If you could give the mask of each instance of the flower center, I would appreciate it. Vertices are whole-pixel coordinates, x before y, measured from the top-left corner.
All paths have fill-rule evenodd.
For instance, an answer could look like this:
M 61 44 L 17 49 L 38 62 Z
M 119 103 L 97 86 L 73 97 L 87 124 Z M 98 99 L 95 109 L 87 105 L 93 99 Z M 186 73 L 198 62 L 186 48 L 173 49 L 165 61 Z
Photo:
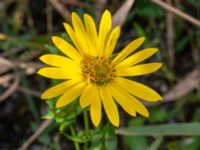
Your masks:
M 115 74 L 115 71 L 111 65 L 110 60 L 107 58 L 101 57 L 85 56 L 86 57 L 82 60 L 81 65 L 82 69 L 82 73 L 84 80 L 86 80 L 88 83 L 91 82 L 96 84 L 99 85 L 105 84 L 111 81 Z

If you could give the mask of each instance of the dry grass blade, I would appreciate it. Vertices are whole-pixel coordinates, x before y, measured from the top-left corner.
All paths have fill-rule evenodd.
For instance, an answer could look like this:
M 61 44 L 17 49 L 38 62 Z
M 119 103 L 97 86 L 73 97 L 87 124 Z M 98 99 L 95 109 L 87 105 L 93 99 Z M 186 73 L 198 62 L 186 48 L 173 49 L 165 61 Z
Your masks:
M 0 54 L 0 57 L 7 57 L 13 55 L 17 53 L 25 50 L 26 49 L 18 48 L 11 48 L 13 49 L 8 49 L 4 52 Z
M 186 76 L 185 78 L 172 88 L 172 90 L 167 93 L 164 97 L 164 102 L 172 101 L 180 98 L 186 95 L 199 86 L 200 78 L 199 79 L 199 74 L 197 70 L 193 70 L 192 72 L 187 75 Z
M 193 90 L 199 86 L 200 78 L 199 79 L 199 74 L 197 70 L 193 70 L 192 72 L 185 76 L 185 78 L 174 86 L 168 93 L 163 96 L 163 98 L 164 100 L 158 103 L 151 103 L 145 102 L 146 107 L 147 106 L 151 106 L 161 103 L 165 103 L 178 100 L 179 99 L 182 97 L 183 97 L 188 94 Z
M 0 60 L 0 74 L 2 74 L 10 70 L 10 68 L 12 68 L 16 66 L 16 65 L 17 64 L 13 63 L 7 59 L 1 57 Z
M 14 14 L 15 29 L 16 27 L 17 31 L 20 30 L 21 27 L 23 22 L 22 20 L 24 19 L 25 11 L 27 7 L 28 1 L 29 0 L 20 0 L 18 4 L 18 6 Z
M 167 42 L 168 54 L 168 58 L 169 66 L 172 70 L 173 68 L 175 63 L 174 54 L 174 22 L 173 15 L 172 13 L 168 11 L 166 14 L 166 20 L 167 36 Z M 168 4 L 172 4 L 172 1 L 171 0 L 167 0 Z
M 9 74 L 7 74 L 3 76 L 0 76 L 0 85 L 5 88 L 8 88 L 9 87 L 13 85 L 11 83 L 10 85 L 10 81 L 15 78 L 16 75 L 13 73 Z M 41 92 L 31 89 L 24 87 L 18 86 L 17 91 L 22 92 L 25 94 L 27 94 L 32 95 L 39 98 L 41 94 Z M 17 74 L 21 75 L 22 73 L 21 74 L 19 73 Z
M 32 95 L 36 97 L 40 98 L 41 92 L 31 89 L 23 87 L 18 87 L 17 91 L 23 92 L 23 93 L 28 95 Z
M 0 76 L 0 85 L 8 85 L 8 82 L 12 79 L 13 79 L 15 75 L 13 73 L 11 74 L 7 74 L 3 76 Z
M 20 150 L 27 150 L 27 149 L 33 142 L 34 141 L 36 140 L 39 135 L 40 137 L 40 134 L 54 121 L 50 120 L 45 120 L 33 135 L 29 137 L 27 141 L 24 143 L 23 144 L 20 148 L 17 149 Z
M 62 2 L 66 4 L 71 5 L 82 7 L 85 7 L 86 4 L 85 3 L 78 0 L 69 0 L 65 1 L 67 0 L 62 0 Z
M 44 66 L 44 65 L 40 63 L 28 62 L 14 62 L 13 60 L 13 62 L 9 60 L 4 58 L 0 58 L 0 74 L 2 74 L 10 70 L 11 69 L 18 67 L 25 70 L 26 74 L 31 74 L 35 73 L 38 69 Z
M 120 26 L 124 24 L 122 23 L 124 23 L 129 11 L 130 11 L 130 10 L 134 3 L 134 0 L 126 0 L 123 5 L 119 8 L 113 16 L 113 27 L 120 25 Z
M 9 60 L 2 57 L 0 57 L 0 69 L 4 67 L 2 66 L 4 66 L 8 67 L 13 65 Z
M 0 33 L 0 40 L 5 40 L 6 39 L 6 35 L 2 33 Z
M 52 5 L 58 12 L 63 18 L 64 20 L 70 22 L 70 16 L 69 18 L 70 14 L 63 6 L 58 0 L 49 0 L 49 1 Z
M 172 6 L 167 4 L 167 3 L 164 2 L 159 0 L 151 0 L 152 2 L 167 10 L 168 11 L 169 11 L 181 17 L 195 25 L 200 27 L 200 21 L 195 18 L 191 16 L 186 13 L 183 12 L 176 8 Z
M 14 81 L 6 91 L 2 94 L 1 94 L 0 98 L 0 102 L 1 102 L 5 100 L 10 96 L 16 91 L 19 84 L 19 80 L 20 78 L 18 74 L 16 74 L 14 79 L 16 79 Z
M 4 3 L 12 3 L 18 1 L 16 0 L 2 0 Z M 0 0 L 0 2 L 2 1 Z

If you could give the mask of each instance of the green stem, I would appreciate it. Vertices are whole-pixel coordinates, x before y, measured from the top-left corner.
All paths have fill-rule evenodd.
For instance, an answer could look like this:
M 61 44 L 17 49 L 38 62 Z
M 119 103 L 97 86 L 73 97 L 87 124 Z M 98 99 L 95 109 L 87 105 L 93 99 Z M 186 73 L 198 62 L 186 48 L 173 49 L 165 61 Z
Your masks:
M 102 138 L 102 144 L 103 150 L 106 149 L 106 144 L 105 139 L 106 141 L 105 136 L 105 132 Z M 103 126 L 102 125 L 100 126 L 101 130 L 103 130 Z
M 89 133 L 89 123 L 87 110 L 85 109 L 83 112 L 84 121 L 85 133 L 86 138 L 87 137 Z M 86 150 L 88 149 L 88 142 L 85 142 L 83 146 L 83 149 Z
M 84 110 L 83 112 L 84 122 L 85 132 L 88 133 L 89 129 L 89 123 L 87 110 Z
M 72 136 L 75 136 L 76 135 L 75 130 L 73 126 L 74 125 L 70 125 L 70 128 L 69 126 Z M 79 146 L 78 142 L 74 141 L 73 140 L 74 144 L 76 150 L 80 150 L 80 146 Z

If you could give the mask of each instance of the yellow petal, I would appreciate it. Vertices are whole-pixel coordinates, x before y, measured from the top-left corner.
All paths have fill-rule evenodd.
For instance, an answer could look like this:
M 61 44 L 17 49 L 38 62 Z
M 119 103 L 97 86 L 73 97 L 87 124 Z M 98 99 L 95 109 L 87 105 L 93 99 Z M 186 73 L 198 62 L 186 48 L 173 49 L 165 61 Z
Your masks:
M 62 68 L 50 67 L 46 67 L 41 69 L 38 72 L 36 72 L 42 76 L 49 78 L 56 79 L 71 79 L 75 77 L 79 76 L 79 70 L 70 70 L 74 68 L 66 69 Z
M 84 108 L 90 105 L 91 101 L 93 101 L 94 97 L 94 93 L 98 91 L 95 90 L 97 90 L 96 86 L 92 84 L 89 84 L 83 91 L 80 97 L 80 104 L 82 108 Z
M 125 47 L 114 59 L 112 63 L 114 65 L 118 64 L 120 62 L 134 51 L 140 46 L 142 46 L 140 45 L 144 42 L 145 38 L 144 37 L 140 37 L 142 38 L 139 38 L 135 40 L 134 40 Z
M 101 86 L 100 89 L 100 93 L 104 109 L 106 113 L 108 118 L 113 125 L 117 127 L 119 126 L 119 115 L 117 107 L 112 97 L 108 91 L 107 90 L 106 86 Z
M 99 41 L 99 50 L 100 54 L 98 55 L 102 56 L 104 48 L 106 41 L 107 40 L 105 40 L 111 29 L 112 23 L 111 15 L 109 11 L 107 10 L 106 9 L 102 16 L 100 23 L 99 29 L 99 33 L 98 37 Z
M 102 109 L 100 96 L 100 95 L 98 88 L 94 94 L 93 98 L 91 102 L 90 109 L 90 113 L 91 119 L 95 127 L 97 127 L 99 124 L 100 123 L 102 114 L 101 109 Z
M 73 79 L 63 82 L 48 89 L 41 95 L 42 100 L 43 99 L 48 99 L 56 97 L 61 95 L 66 92 L 66 90 L 72 86 L 73 86 L 79 83 L 80 81 L 81 83 L 81 79 L 80 78 L 76 78 L 74 79 Z
M 158 51 L 158 49 L 156 48 L 147 48 L 145 49 L 140 51 L 132 55 L 121 62 L 115 66 L 115 68 L 119 68 L 128 67 L 132 66 L 148 58 Z
M 79 68 L 79 65 L 77 64 L 80 64 L 72 60 L 67 58 L 67 57 L 60 56 L 60 55 L 51 54 L 47 54 L 42 56 L 39 58 L 42 62 L 43 62 L 49 65 L 56 66 L 54 67 L 68 68 L 72 68 L 76 67 L 74 68 Z
M 96 52 L 94 48 L 92 47 L 92 43 L 89 38 L 86 31 L 83 23 L 79 16 L 75 13 L 73 11 L 72 16 L 72 23 L 74 28 L 75 34 L 77 37 L 78 41 L 82 48 L 84 48 L 84 51 L 89 54 L 93 56 L 96 56 Z
M 85 53 L 87 54 L 88 52 L 88 48 L 86 44 L 84 42 L 83 38 L 79 38 L 78 33 L 76 34 L 70 25 L 66 23 L 63 23 L 64 26 L 66 30 L 72 41 L 76 47 L 82 55 Z
M 79 97 L 83 90 L 86 85 L 84 82 L 81 82 L 81 83 L 74 86 L 73 86 L 66 91 L 65 94 L 64 94 L 58 99 L 56 103 L 56 107 L 61 107 L 66 105 L 74 101 L 74 99 L 75 101 L 77 97 Z
M 113 87 L 118 88 L 118 90 L 120 93 L 122 98 L 126 99 L 127 101 L 131 101 L 132 104 L 134 104 L 134 109 L 140 114 L 146 117 L 150 116 L 149 115 L 149 113 L 145 106 L 137 99 L 131 95 L 129 94 L 125 91 L 128 87 L 124 88 L 119 88 L 121 87 L 117 84 L 119 83 L 114 82 L 116 81 L 114 79 L 112 86 L 115 86 Z
M 82 21 L 78 15 L 74 12 L 72 12 L 72 22 L 75 32 L 83 32 L 84 33 L 85 32 L 85 28 L 82 22 Z
M 91 18 L 88 14 L 84 14 L 84 21 L 87 34 L 89 39 L 88 39 L 89 41 L 87 42 L 91 44 L 90 47 L 91 45 L 91 50 L 94 56 L 95 56 L 99 53 L 98 52 L 99 47 L 98 49 L 98 43 L 97 32 L 95 24 L 92 18 L 92 16 Z
M 66 55 L 72 59 L 76 61 L 80 61 L 81 60 L 81 56 L 80 54 L 73 46 L 63 39 L 59 37 L 55 36 L 54 37 L 53 35 L 52 40 L 56 47 Z
M 119 76 L 136 76 L 148 74 L 156 71 L 161 68 L 162 64 L 163 63 L 148 63 L 146 64 L 138 65 L 131 67 L 126 68 L 122 68 L 116 69 L 116 75 Z
M 129 99 L 131 98 L 127 98 L 126 95 L 126 93 L 125 95 L 123 90 L 122 92 L 119 88 L 112 84 L 112 87 L 111 85 L 107 85 L 109 86 L 109 90 L 112 96 L 120 105 L 127 113 L 133 116 L 136 116 L 136 111 L 135 106 L 132 100 Z
M 119 86 L 127 92 L 134 95 L 135 96 L 142 99 L 147 101 L 154 102 L 160 100 L 162 100 L 162 98 L 157 92 L 150 88 L 149 87 L 137 82 L 127 79 L 119 77 L 117 79 L 116 77 L 114 81 L 119 85 L 117 86 Z
M 107 46 L 105 52 L 105 56 L 108 56 L 109 57 L 112 53 L 117 43 L 117 41 L 120 35 L 120 27 L 119 26 L 115 28 L 114 29 L 111 33 L 108 40 Z

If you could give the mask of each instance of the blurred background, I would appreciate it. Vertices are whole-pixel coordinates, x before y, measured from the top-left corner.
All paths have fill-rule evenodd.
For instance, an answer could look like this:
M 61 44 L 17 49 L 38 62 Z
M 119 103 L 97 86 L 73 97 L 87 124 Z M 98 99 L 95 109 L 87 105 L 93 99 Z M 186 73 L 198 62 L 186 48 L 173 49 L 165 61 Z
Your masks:
M 0 0 L 0 150 L 26 149 L 35 150 L 51 150 L 74 149 L 73 143 L 58 132 L 58 124 L 50 120 L 41 119 L 48 110 L 48 106 L 45 102 L 40 100 L 40 95 L 42 91 L 51 86 L 52 82 L 48 79 L 41 77 L 35 73 L 43 65 L 37 58 L 44 53 L 53 53 L 51 38 L 52 34 L 61 36 L 65 31 L 61 23 L 66 22 L 70 23 L 71 12 L 75 11 L 82 17 L 83 13 L 87 12 L 95 19 L 97 24 L 103 11 L 108 8 L 113 15 L 113 26 L 122 25 L 122 33 L 116 48 L 116 52 L 120 50 L 128 43 L 132 40 L 142 36 L 146 37 L 145 43 L 140 49 L 147 47 L 155 47 L 159 48 L 159 52 L 147 61 L 159 61 L 163 62 L 163 68 L 155 73 L 150 75 L 134 78 L 136 80 L 145 84 L 157 90 L 165 99 L 160 103 L 152 104 L 146 103 L 150 112 L 150 117 L 146 118 L 140 117 L 132 118 L 120 110 L 121 119 L 121 123 L 120 127 L 146 127 L 148 128 L 134 131 L 130 130 L 136 136 L 129 136 L 120 128 L 116 130 L 116 134 L 113 134 L 107 143 L 107 149 L 134 150 L 198 150 L 200 149 L 200 108 L 200 88 L 199 84 L 200 58 L 200 0 L 115 0 Z M 77 126 L 82 126 L 81 121 L 77 121 Z M 179 124 L 176 126 L 170 126 L 175 123 Z M 98 146 L 90 149 L 99 149 Z M 165 124 L 165 126 L 158 126 L 161 124 Z M 150 131 L 154 133 L 147 133 Z

